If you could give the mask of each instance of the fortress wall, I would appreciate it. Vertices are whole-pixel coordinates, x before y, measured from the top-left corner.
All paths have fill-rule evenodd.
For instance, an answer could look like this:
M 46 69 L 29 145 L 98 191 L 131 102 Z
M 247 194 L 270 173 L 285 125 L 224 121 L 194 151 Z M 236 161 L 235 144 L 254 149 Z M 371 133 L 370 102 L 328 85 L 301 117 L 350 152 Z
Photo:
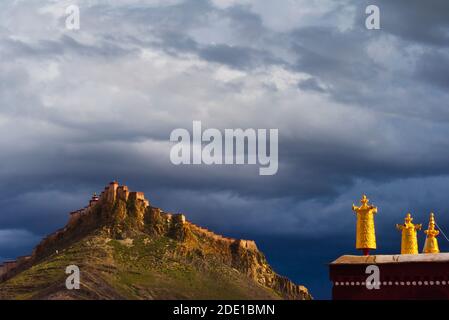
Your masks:
M 31 258 L 31 256 L 21 256 L 17 258 L 17 263 L 20 264 L 24 263 L 30 260 Z
M 52 242 L 54 242 L 55 241 L 57 237 L 57 233 L 54 233 L 52 234 L 47 237 L 47 241 Z
M 152 207 L 151 210 L 156 214 L 162 217 L 168 216 L 171 214 L 165 213 L 161 210 L 162 209 L 156 207 Z
M 249 240 L 238 239 L 240 240 L 236 240 L 235 243 L 242 248 L 249 250 L 254 250 L 254 251 L 258 250 L 255 241 Z
M 150 205 L 150 201 L 145 198 L 145 194 L 142 192 L 129 192 L 128 200 L 129 199 L 135 201 L 139 201 L 143 202 L 143 203 L 145 207 L 149 207 Z
M 90 214 L 91 210 L 98 202 L 103 203 L 112 203 L 119 199 L 126 201 L 129 199 L 139 201 L 144 201 L 145 207 L 147 207 L 150 205 L 149 201 L 145 197 L 144 192 L 130 192 L 127 186 L 123 185 L 119 186 L 118 182 L 114 181 L 108 184 L 98 197 L 93 196 L 89 202 L 88 206 L 78 210 L 70 213 L 71 216 L 69 220 L 68 224 L 72 224 L 81 216 Z
M 127 186 L 119 186 L 117 189 L 117 198 L 123 200 L 123 201 L 127 201 L 129 196 L 129 191 Z
M 119 186 L 118 182 L 114 181 L 109 184 L 108 195 L 108 201 L 113 202 L 115 202 L 117 193 L 117 190 Z
M 100 196 L 100 200 L 103 204 L 104 203 L 108 202 L 109 186 L 109 185 L 105 187 L 104 192 L 103 190 Z
M 190 222 L 188 222 L 190 227 L 195 231 L 200 233 L 210 238 L 215 241 L 228 245 L 236 244 L 245 249 L 250 250 L 258 250 L 255 241 L 249 240 L 243 240 L 226 237 L 216 234 L 215 233 Z
M 17 261 L 8 261 L 3 263 L 4 267 L 4 273 L 6 273 L 14 269 L 17 265 Z
M 173 221 L 183 224 L 187 221 L 186 220 L 185 215 L 181 214 L 176 214 L 171 217 L 173 217 Z
M 120 185 L 115 180 L 107 185 L 97 198 L 93 197 L 89 202 L 88 206 L 74 212 L 80 212 L 81 215 L 85 215 L 90 213 L 90 208 L 94 207 L 98 202 L 103 203 L 112 203 L 119 199 L 126 201 L 131 200 L 139 201 L 143 201 L 146 207 L 150 206 L 150 202 L 146 199 L 143 192 L 130 192 L 128 187 L 124 185 Z M 76 216 L 74 218 L 78 215 L 73 213 L 70 213 Z
M 81 216 L 79 209 L 78 211 L 73 211 L 75 212 L 70 213 L 69 221 L 68 224 L 70 225 L 75 223 Z
M 145 196 L 143 192 L 130 192 L 129 195 L 130 200 L 138 200 L 145 201 Z
M 114 181 L 107 186 L 106 186 L 104 190 L 101 194 L 101 198 L 100 198 L 103 203 L 106 202 L 112 203 L 115 201 L 117 193 L 117 190 L 119 186 L 118 182 Z
M 146 201 L 145 196 L 143 192 L 130 192 L 129 194 L 129 198 L 130 200 L 139 201 L 137 200 Z
M 84 210 L 82 209 L 80 209 L 75 211 L 71 213 L 70 212 L 69 223 L 70 224 L 71 224 L 78 220 L 79 219 L 80 219 L 83 214 Z

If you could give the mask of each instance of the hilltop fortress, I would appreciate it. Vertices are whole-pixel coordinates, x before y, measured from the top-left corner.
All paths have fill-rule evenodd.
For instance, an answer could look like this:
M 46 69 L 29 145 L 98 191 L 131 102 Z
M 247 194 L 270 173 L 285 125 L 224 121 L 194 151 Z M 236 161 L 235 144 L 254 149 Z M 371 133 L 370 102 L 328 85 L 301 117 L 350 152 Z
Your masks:
M 162 218 L 166 225 L 179 227 L 188 226 L 193 230 L 207 237 L 211 240 L 226 246 L 237 246 L 243 249 L 252 250 L 257 250 L 256 243 L 251 240 L 233 239 L 216 234 L 209 230 L 187 221 L 184 214 L 180 214 L 165 213 L 159 208 L 151 207 L 143 192 L 130 192 L 127 186 L 121 185 L 117 182 L 113 180 L 101 193 L 99 197 L 95 193 L 89 201 L 88 205 L 81 209 L 71 212 L 67 225 L 63 228 L 45 237 L 41 242 L 34 250 L 32 255 L 19 257 L 16 260 L 6 261 L 0 264 L 0 278 L 9 272 L 26 263 L 37 258 L 43 252 L 47 251 L 46 248 L 54 246 L 51 244 L 59 239 L 63 239 L 67 234 L 77 226 L 84 224 L 93 218 L 97 209 L 102 206 L 110 206 L 118 200 L 125 202 L 132 202 L 141 207 L 150 209 L 154 215 Z M 137 217 L 137 223 L 144 227 L 144 214 Z
M 72 226 L 76 225 L 80 219 L 92 213 L 97 204 L 113 203 L 117 200 L 125 202 L 132 202 L 137 203 L 145 208 L 151 210 L 154 216 L 162 217 L 166 224 L 178 227 L 183 226 L 188 226 L 193 230 L 206 236 L 212 240 L 229 246 L 236 245 L 242 248 L 250 250 L 258 250 L 255 242 L 251 240 L 235 239 L 222 236 L 214 233 L 205 228 L 203 228 L 186 220 L 185 215 L 180 213 L 176 214 L 166 213 L 159 208 L 154 207 L 150 207 L 150 202 L 145 197 L 144 192 L 130 192 L 127 186 L 120 186 L 117 181 L 112 181 L 98 197 L 95 193 L 86 207 L 70 213 L 70 218 L 67 227 L 53 234 L 54 237 L 59 232 L 63 232 Z M 138 215 L 138 221 L 140 225 L 144 225 L 144 215 Z
M 222 236 L 187 221 L 185 215 L 179 213 L 175 214 L 165 212 L 159 208 L 153 207 L 142 192 L 130 192 L 128 187 L 113 181 L 102 191 L 100 195 L 94 194 L 86 207 L 70 213 L 69 221 L 64 228 L 60 229 L 44 238 L 35 248 L 30 256 L 21 257 L 14 261 L 8 261 L 0 265 L 0 282 L 11 278 L 48 257 L 59 253 L 90 234 L 100 231 L 106 238 L 121 240 L 131 239 L 142 234 L 150 238 L 166 237 L 175 241 L 179 249 L 179 254 L 187 256 L 192 254 L 212 257 L 248 276 L 259 284 L 282 293 L 287 299 L 299 299 L 310 298 L 306 288 L 293 283 L 288 279 L 275 273 L 268 264 L 264 256 L 258 249 L 255 242 L 251 240 L 235 239 Z

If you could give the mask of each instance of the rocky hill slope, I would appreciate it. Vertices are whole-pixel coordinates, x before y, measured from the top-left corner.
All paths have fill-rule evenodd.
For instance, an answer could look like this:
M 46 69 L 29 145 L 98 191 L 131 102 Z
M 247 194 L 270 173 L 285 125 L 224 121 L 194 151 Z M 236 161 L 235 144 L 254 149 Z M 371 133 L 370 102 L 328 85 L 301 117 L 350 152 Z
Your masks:
M 86 208 L 73 212 L 67 225 L 44 239 L 34 250 L 31 256 L 19 258 L 16 262 L 10 262 L 0 267 L 0 299 L 311 299 L 307 289 L 275 273 L 253 241 L 226 238 L 215 234 L 186 220 L 184 215 L 166 213 L 150 205 L 142 193 L 128 191 L 127 187 L 112 181 L 98 197 L 94 196 Z M 80 267 L 81 285 L 80 290 L 68 290 L 65 285 L 66 276 L 65 271 L 70 264 Z

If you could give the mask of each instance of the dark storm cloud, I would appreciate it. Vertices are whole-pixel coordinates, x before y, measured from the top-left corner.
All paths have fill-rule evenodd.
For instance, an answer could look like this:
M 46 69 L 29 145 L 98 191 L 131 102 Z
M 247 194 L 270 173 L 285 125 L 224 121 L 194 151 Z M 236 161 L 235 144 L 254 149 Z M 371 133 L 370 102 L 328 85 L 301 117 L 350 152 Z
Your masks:
M 25 230 L 17 229 L 0 229 L 0 251 L 2 252 L 2 256 L 0 261 L 13 260 L 17 257 L 17 253 L 23 255 L 28 254 L 31 249 L 40 238 L 36 235 L 31 233 Z
M 382 18 L 382 29 L 409 41 L 426 45 L 441 47 L 448 47 L 449 43 L 449 21 L 448 17 L 449 7 L 449 3 L 444 0 L 433 0 L 429 2 L 417 0 L 401 0 L 393 1 L 383 0 L 381 1 L 378 0 L 374 1 L 360 1 L 358 5 L 361 11 L 369 4 L 375 4 L 380 7 Z M 360 25 L 364 24 L 363 19 L 359 19 Z
M 447 92 L 443 90 L 447 83 L 446 69 L 448 64 L 447 55 L 447 50 L 434 49 L 418 42 L 414 43 L 407 38 L 388 38 L 389 34 L 394 32 L 383 24 L 381 31 L 368 31 L 360 25 L 356 25 L 352 30 L 342 32 L 330 27 L 308 27 L 293 31 L 288 36 L 290 40 L 289 44 L 296 53 L 298 57 L 295 68 L 300 71 L 305 71 L 315 77 L 299 84 L 300 88 L 314 85 L 313 89 L 331 94 L 337 101 L 376 109 L 382 111 L 403 116 L 430 118 L 434 120 L 449 120 L 448 108 L 441 108 L 440 100 L 448 97 Z M 435 100 L 429 94 L 429 90 L 433 91 L 433 95 L 438 96 Z M 317 79 L 323 85 L 316 87 Z M 381 8 L 381 14 L 389 10 Z M 405 20 L 404 24 L 411 23 Z M 414 90 L 408 89 L 414 86 Z
M 384 71 L 377 65 L 372 63 L 365 50 L 368 42 L 364 37 L 364 32 L 356 31 L 342 33 L 331 28 L 315 27 L 311 27 L 294 31 L 290 35 L 290 44 L 298 56 L 297 66 L 297 70 L 310 73 L 329 86 L 328 91 L 338 100 L 346 103 L 367 104 L 371 105 L 378 103 L 378 99 L 371 96 L 379 94 L 374 90 L 364 90 L 368 87 L 375 88 L 379 85 L 379 74 Z
M 423 55 L 419 63 L 419 67 L 416 71 L 416 76 L 427 81 L 431 85 L 441 86 L 442 90 L 447 90 L 449 87 L 449 50 L 445 52 L 429 52 Z
M 273 56 L 268 52 L 247 47 L 237 46 L 225 44 L 216 44 L 202 45 L 187 35 L 174 32 L 165 32 L 160 34 L 159 35 L 159 44 L 163 46 L 164 50 L 169 53 L 175 55 L 182 53 L 190 53 L 195 54 L 207 61 L 228 65 L 233 68 L 245 70 L 267 65 L 279 63 L 283 63 L 283 61 Z
M 447 62 L 444 55 L 432 52 L 417 58 L 416 78 L 400 78 L 408 75 L 406 71 L 399 71 L 390 78 L 384 78 L 388 66 L 377 64 L 367 52 L 367 46 L 378 39 L 356 24 L 353 28 L 341 31 L 331 26 L 298 26 L 284 32 L 269 29 L 262 16 L 252 11 L 250 5 L 238 5 L 220 9 L 205 1 L 187 1 L 166 6 L 110 7 L 106 10 L 99 5 L 86 11 L 88 28 L 94 25 L 93 16 L 99 15 L 110 22 L 116 19 L 137 28 L 123 35 L 109 32 L 107 28 L 98 30 L 95 44 L 86 44 L 72 36 L 64 35 L 52 40 L 41 39 L 34 45 L 23 41 L 6 39 L 4 43 L 11 56 L 31 57 L 35 61 L 53 56 L 64 57 L 113 59 L 115 57 L 136 59 L 139 46 L 146 47 L 157 44 L 175 56 L 186 53 L 196 55 L 200 60 L 249 71 L 272 66 L 281 66 L 294 72 L 305 72 L 313 77 L 298 82 L 298 88 L 332 96 L 338 102 L 379 109 L 385 112 L 417 117 L 441 117 L 445 110 L 435 109 L 441 100 L 426 100 L 428 82 L 444 85 L 446 80 L 444 72 Z M 228 175 L 234 168 L 206 170 L 192 170 L 200 174 L 207 171 L 207 176 L 197 181 L 189 168 L 179 170 L 158 165 L 153 171 L 151 162 L 146 164 L 149 172 L 123 174 L 134 178 L 140 175 L 151 181 L 176 189 L 197 190 L 211 189 L 217 192 L 228 190 L 245 197 L 292 197 L 296 199 L 336 196 L 341 188 L 350 187 L 357 178 L 382 180 L 410 176 L 447 174 L 446 153 L 431 154 L 432 142 L 443 151 L 446 146 L 445 141 L 433 141 L 431 130 L 425 126 L 400 118 L 386 118 L 382 116 L 370 119 L 379 122 L 380 129 L 395 135 L 380 134 L 372 137 L 380 152 L 354 137 L 337 138 L 331 130 L 321 136 L 319 132 L 310 132 L 315 135 L 311 141 L 297 136 L 281 140 L 281 172 L 271 180 L 272 188 L 266 189 L 258 177 L 252 177 L 252 173 L 241 176 Z M 94 163 L 101 163 L 101 177 L 94 181 L 96 185 L 103 179 L 127 168 L 145 168 L 136 155 L 133 161 L 120 154 L 124 149 L 111 150 L 113 143 L 144 141 L 148 139 L 163 141 L 170 132 L 170 126 L 144 129 L 138 126 L 100 119 L 98 123 L 78 121 L 67 115 L 67 109 L 49 109 L 38 105 L 42 102 L 30 91 L 26 97 L 21 89 L 4 104 L 5 109 L 20 110 L 25 117 L 32 114 L 50 121 L 65 129 L 71 128 L 75 133 L 55 142 L 51 135 L 41 139 L 42 146 L 6 157 L 12 165 L 16 156 L 34 156 L 34 164 L 30 166 L 22 159 L 15 164 L 23 166 L 23 177 L 39 170 L 40 181 L 52 181 L 53 188 L 60 189 L 66 179 L 63 172 L 77 172 L 78 183 L 88 178 L 95 169 Z M 199 43 L 204 39 L 194 34 L 199 27 L 214 27 L 214 18 L 230 21 L 229 29 L 235 43 L 220 41 Z M 410 14 L 409 6 L 417 8 L 418 3 L 409 3 L 404 11 L 394 7 L 383 8 L 383 2 L 381 7 L 385 33 L 398 34 L 409 42 L 411 38 L 389 28 L 390 10 L 398 14 L 396 21 L 405 20 Z M 28 75 L 17 68 L 7 82 L 15 89 L 20 78 L 22 88 L 28 86 Z M 409 92 L 413 99 L 383 89 L 388 86 L 396 86 L 401 89 L 418 86 L 424 89 Z M 264 46 L 275 37 L 276 43 L 294 57 L 290 65 L 288 58 Z M 93 148 L 82 148 L 71 150 L 65 143 L 89 144 L 92 136 L 100 146 Z M 407 128 L 408 124 L 421 126 L 423 137 L 409 140 L 406 135 L 414 129 Z M 437 17 L 426 31 L 430 33 L 444 25 L 443 20 Z M 424 112 L 417 107 L 409 107 L 412 100 L 419 101 L 429 109 Z M 389 142 L 389 138 L 401 139 L 401 147 Z M 39 184 L 31 177 L 27 185 L 30 189 Z M 19 190 L 22 184 L 18 183 L 9 190 Z M 11 96 L 11 90 L 5 90 L 3 97 Z M 13 104 L 14 97 L 22 102 L 18 106 Z M 447 128 L 440 128 L 440 134 L 446 134 Z M 148 40 L 147 35 L 154 35 L 156 39 Z M 446 95 L 433 88 L 442 98 Z M 405 163 L 402 157 L 405 154 L 409 157 Z M 76 152 L 84 152 L 81 159 Z M 418 84 L 427 80 L 425 87 Z M 393 130 L 400 127 L 403 133 Z M 13 179 L 14 173 L 5 177 Z M 347 119 L 348 123 L 359 120 Z

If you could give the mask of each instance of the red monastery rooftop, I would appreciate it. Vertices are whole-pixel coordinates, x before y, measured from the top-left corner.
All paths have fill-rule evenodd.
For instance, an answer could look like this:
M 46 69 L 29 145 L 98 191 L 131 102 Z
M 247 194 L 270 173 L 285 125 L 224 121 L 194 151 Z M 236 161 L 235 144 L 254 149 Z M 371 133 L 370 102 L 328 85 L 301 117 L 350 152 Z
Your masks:
M 398 300 L 449 299 L 449 253 L 440 253 L 437 237 L 440 231 L 433 213 L 431 213 L 427 230 L 423 230 L 427 239 L 421 248 L 416 234 L 422 229 L 422 224 L 415 224 L 411 213 L 407 213 L 403 224 L 397 224 L 396 229 L 401 232 L 400 254 L 390 255 L 374 255 L 370 253 L 376 249 L 375 218 L 378 208 L 369 203 L 369 199 L 363 194 L 360 206 L 352 206 L 356 216 L 356 249 L 361 250 L 363 255 L 344 255 L 329 264 L 330 279 L 332 283 L 332 298 L 338 300 Z

